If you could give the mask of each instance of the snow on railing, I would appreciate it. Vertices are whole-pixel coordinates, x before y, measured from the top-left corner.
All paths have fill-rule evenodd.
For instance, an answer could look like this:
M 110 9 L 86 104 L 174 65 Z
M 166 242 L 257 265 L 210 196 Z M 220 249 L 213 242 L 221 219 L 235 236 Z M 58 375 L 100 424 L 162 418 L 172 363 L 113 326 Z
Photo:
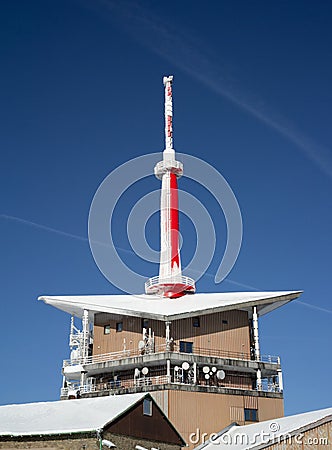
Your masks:
M 280 364 L 280 358 L 279 356 L 267 355 L 261 355 L 260 357 L 260 361 L 274 364 Z
M 73 366 L 81 364 L 94 364 L 101 363 L 128 358 L 137 357 L 149 354 L 163 353 L 170 350 L 166 350 L 166 344 L 155 346 L 153 351 L 149 353 L 143 350 L 125 349 L 121 351 L 102 354 L 93 355 L 85 358 L 69 359 L 63 361 L 63 367 L 69 366 Z M 249 353 L 243 352 L 232 352 L 223 350 L 194 347 L 193 351 L 190 355 L 234 359 L 251 361 L 252 359 Z M 280 364 L 280 356 L 265 355 L 261 355 L 259 361 L 274 364 Z M 173 353 L 189 355 L 189 353 L 180 352 L 178 349 L 172 349 Z
M 159 346 L 155 346 L 154 351 L 149 353 L 145 349 L 141 350 L 139 349 L 135 350 L 125 349 L 121 351 L 102 354 L 93 355 L 85 358 L 69 359 L 63 361 L 63 367 L 76 365 L 81 364 L 93 364 L 100 363 L 132 357 L 135 357 L 153 353 L 161 353 L 166 351 L 166 344 L 164 344 Z
M 167 278 L 156 276 L 149 279 L 145 284 L 145 289 L 148 290 L 153 287 L 162 284 L 167 284 L 171 285 L 173 284 L 175 285 L 180 283 L 186 286 L 191 286 L 191 287 L 195 286 L 195 282 L 192 278 L 185 276 L 181 275 L 179 276 Z
M 158 376 L 154 376 L 138 378 L 133 378 L 121 380 L 120 379 L 112 381 L 92 384 L 91 383 L 80 386 L 79 383 L 74 383 L 70 386 L 61 389 L 61 397 L 66 397 L 71 393 L 80 395 L 89 394 L 95 392 L 114 392 L 127 389 L 141 391 L 145 386 L 173 384 L 180 385 L 187 384 L 194 384 L 187 381 L 174 381 L 171 376 L 163 375 Z M 198 380 L 196 385 L 204 389 L 205 388 L 214 389 L 221 388 L 247 390 L 257 390 L 259 389 L 247 386 L 246 383 L 241 386 L 238 380 L 234 380 L 230 377 L 229 381 L 215 382 Z M 267 379 L 263 379 L 261 389 L 258 391 L 269 392 L 281 392 L 280 386 L 276 383 L 272 383 Z

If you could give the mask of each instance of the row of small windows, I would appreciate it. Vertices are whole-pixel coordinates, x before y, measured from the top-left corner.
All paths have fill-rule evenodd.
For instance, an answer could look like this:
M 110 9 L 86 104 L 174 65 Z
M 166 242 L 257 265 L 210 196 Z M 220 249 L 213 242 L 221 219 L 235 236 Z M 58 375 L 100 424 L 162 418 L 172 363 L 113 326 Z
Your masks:
M 123 331 L 123 322 L 117 322 L 116 325 L 115 330 L 116 328 L 116 332 L 120 332 Z M 104 328 L 104 334 L 107 335 L 111 333 L 111 325 L 105 325 Z
M 193 317 L 192 322 L 193 327 L 200 327 L 200 318 L 198 315 L 197 317 Z M 222 319 L 222 324 L 228 324 L 228 320 L 224 319 Z
M 193 327 L 198 328 L 200 327 L 200 317 L 196 316 L 198 317 L 193 317 L 192 322 Z M 123 322 L 117 322 L 116 325 L 116 332 L 120 332 L 123 331 Z M 111 325 L 105 325 L 104 328 L 104 334 L 106 335 L 111 333 Z M 149 326 L 149 320 L 147 319 L 142 319 L 142 328 L 148 328 Z M 223 324 L 228 324 L 228 320 L 224 319 L 223 318 L 222 323 Z

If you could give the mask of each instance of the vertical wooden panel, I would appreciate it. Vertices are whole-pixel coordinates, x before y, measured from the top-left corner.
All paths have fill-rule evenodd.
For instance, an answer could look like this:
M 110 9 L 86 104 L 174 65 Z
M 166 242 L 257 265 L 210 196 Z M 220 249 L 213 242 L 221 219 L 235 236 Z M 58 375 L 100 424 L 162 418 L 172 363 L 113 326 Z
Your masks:
M 244 396 L 244 408 L 254 409 L 258 409 L 258 397 L 248 396 Z
M 193 342 L 194 352 L 200 353 L 198 349 L 205 349 L 218 350 L 238 354 L 239 357 L 248 358 L 250 354 L 250 342 L 248 316 L 247 312 L 234 310 L 226 312 L 205 315 L 200 317 L 200 327 L 194 327 L 192 318 L 176 320 L 171 323 L 171 335 L 175 342 L 175 350 L 179 352 L 180 341 Z M 125 345 L 127 350 L 137 350 L 139 341 L 142 339 L 142 319 L 135 317 L 121 316 L 117 319 L 111 319 L 111 316 L 106 314 L 98 314 L 95 319 L 94 334 L 94 355 L 112 352 L 122 351 Z M 155 334 L 155 346 L 165 345 L 165 322 L 154 320 L 149 320 L 149 326 Z M 116 322 L 123 322 L 123 331 L 116 332 Z M 104 325 L 111 325 L 111 330 L 110 334 L 104 335 Z
M 234 421 L 244 424 L 244 403 L 249 401 L 244 399 L 245 395 L 219 394 L 173 390 L 169 392 L 169 418 L 180 433 L 188 443 L 191 449 L 201 443 L 201 438 L 203 433 L 215 433 L 220 431 Z M 258 413 L 260 421 L 268 420 L 274 417 L 271 411 L 281 411 L 283 402 L 282 399 L 264 398 L 259 398 L 258 405 L 260 400 L 264 400 L 262 411 L 258 406 Z M 197 433 L 197 428 L 200 436 L 200 441 L 194 445 L 189 443 L 191 433 Z M 253 400 L 253 406 L 255 401 Z
M 169 413 L 169 409 L 168 404 L 169 400 L 168 399 L 168 395 L 169 391 L 165 390 L 161 391 L 153 391 L 150 393 L 160 408 L 163 410 L 167 417 L 168 417 Z
M 283 399 L 272 399 L 264 397 L 258 397 L 258 415 L 259 421 L 268 420 L 276 418 L 283 417 L 284 415 L 284 410 Z
M 230 408 L 230 423 L 235 422 L 240 425 L 244 424 L 244 410 L 242 407 L 232 406 Z

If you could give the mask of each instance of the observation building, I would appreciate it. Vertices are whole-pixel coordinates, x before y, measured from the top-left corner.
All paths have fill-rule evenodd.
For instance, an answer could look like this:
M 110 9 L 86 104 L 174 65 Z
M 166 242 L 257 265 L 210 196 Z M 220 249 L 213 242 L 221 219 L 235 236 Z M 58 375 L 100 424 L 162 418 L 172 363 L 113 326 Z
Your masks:
M 172 88 L 173 76 L 163 78 L 165 90 L 165 148 L 160 162 L 155 166 L 154 173 L 161 181 L 160 241 L 161 245 L 159 274 L 145 283 L 145 295 L 40 296 L 40 300 L 71 315 L 69 343 L 70 349 L 70 358 L 63 361 L 63 381 L 60 398 L 64 400 L 81 398 L 149 392 L 192 449 L 190 436 L 197 431 L 210 434 L 235 422 L 242 425 L 258 421 L 264 421 L 283 416 L 283 385 L 282 370 L 279 356 L 261 355 L 258 319 L 300 296 L 301 291 L 207 293 L 197 293 L 194 279 L 182 275 L 179 247 L 179 220 L 177 183 L 183 172 L 183 166 L 177 159 L 173 147 L 173 113 Z M 81 319 L 80 326 L 75 318 Z

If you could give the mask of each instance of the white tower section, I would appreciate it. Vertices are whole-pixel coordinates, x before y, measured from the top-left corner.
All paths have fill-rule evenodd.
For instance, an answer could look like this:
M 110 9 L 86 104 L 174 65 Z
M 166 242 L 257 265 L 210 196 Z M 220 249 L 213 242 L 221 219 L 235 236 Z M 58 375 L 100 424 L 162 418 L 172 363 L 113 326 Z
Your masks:
M 146 293 L 153 293 L 168 297 L 177 297 L 189 293 L 195 293 L 195 282 L 191 278 L 182 276 L 180 255 L 179 248 L 179 221 L 178 198 L 177 179 L 181 177 L 183 173 L 183 164 L 175 160 L 175 152 L 173 148 L 173 105 L 172 88 L 173 76 L 163 77 L 163 82 L 165 89 L 165 149 L 163 152 L 163 159 L 155 166 L 154 171 L 156 177 L 162 181 L 161 196 L 160 220 L 161 244 L 159 276 L 149 279 L 146 285 Z

